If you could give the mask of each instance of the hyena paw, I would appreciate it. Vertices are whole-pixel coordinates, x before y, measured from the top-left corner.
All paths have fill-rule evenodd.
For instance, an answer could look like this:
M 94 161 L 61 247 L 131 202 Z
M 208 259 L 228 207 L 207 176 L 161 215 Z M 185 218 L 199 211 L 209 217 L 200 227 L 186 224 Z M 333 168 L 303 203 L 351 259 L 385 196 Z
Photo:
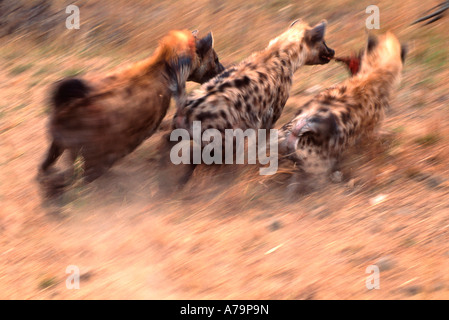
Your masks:
M 303 174 L 294 174 L 289 180 L 289 182 L 287 188 L 287 198 L 292 200 L 296 200 L 298 196 L 305 195 L 315 190 L 314 189 L 313 183 L 311 183 L 311 179 L 308 174 L 301 173 Z
M 343 175 L 341 171 L 337 170 L 332 173 L 331 172 L 330 179 L 333 183 L 341 183 L 343 180 Z

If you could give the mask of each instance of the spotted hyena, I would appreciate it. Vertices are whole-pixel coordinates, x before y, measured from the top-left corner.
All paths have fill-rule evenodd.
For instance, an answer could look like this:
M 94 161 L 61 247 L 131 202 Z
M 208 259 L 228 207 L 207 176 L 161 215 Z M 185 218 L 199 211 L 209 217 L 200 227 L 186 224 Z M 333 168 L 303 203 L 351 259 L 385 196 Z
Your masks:
M 178 110 L 174 118 L 174 127 L 191 130 L 193 121 L 201 121 L 202 129 L 215 128 L 222 132 L 226 129 L 270 129 L 279 118 L 288 98 L 293 76 L 296 70 L 303 65 L 327 64 L 333 57 L 335 52 L 327 46 L 324 40 L 326 25 L 325 21 L 312 28 L 302 21 L 298 19 L 282 34 L 270 42 L 267 48 L 250 56 L 238 65 L 230 68 L 203 85 L 185 100 L 178 104 Z
M 279 130 L 279 148 L 282 153 L 295 162 L 299 168 L 301 179 L 305 179 L 310 172 L 325 171 L 331 173 L 338 167 L 338 159 L 346 148 L 354 145 L 357 140 L 364 137 L 369 137 L 379 126 L 384 116 L 384 110 L 389 106 L 391 91 L 398 84 L 405 57 L 406 50 L 392 33 L 388 33 L 378 38 L 370 36 L 366 48 L 361 54 L 339 60 L 345 62 L 353 76 L 345 81 L 320 93 L 304 105 L 299 108 L 294 118 Z
M 82 79 L 78 78 L 66 79 L 56 84 L 51 97 L 51 117 L 49 127 L 49 132 L 52 140 L 50 148 L 44 161 L 40 167 L 40 174 L 45 175 L 50 167 L 65 150 L 69 151 L 72 164 L 79 155 L 84 159 L 85 180 L 89 182 L 99 177 L 118 160 L 130 153 L 146 139 L 153 134 L 167 113 L 174 85 L 190 80 L 202 83 L 224 70 L 213 48 L 213 38 L 211 32 L 203 38 L 197 38 L 195 33 L 185 30 L 171 32 L 160 41 L 159 46 L 150 58 L 108 75 Z
M 271 129 L 280 116 L 288 98 L 293 76 L 296 70 L 304 65 L 327 64 L 334 56 L 335 51 L 327 46 L 324 38 L 327 22 L 323 21 L 313 28 L 301 20 L 297 20 L 282 34 L 269 42 L 268 47 L 261 51 L 253 54 L 236 66 L 230 67 L 218 76 L 204 84 L 190 95 L 186 96 L 184 90 L 180 90 L 175 96 L 177 103 L 177 111 L 173 120 L 173 129 L 186 129 L 193 137 L 193 126 L 195 121 L 201 121 L 201 131 L 208 129 L 217 129 L 221 134 L 224 142 L 226 129 Z M 185 182 L 193 171 L 195 165 L 191 163 L 191 168 L 184 173 L 175 175 L 182 176 L 181 180 Z

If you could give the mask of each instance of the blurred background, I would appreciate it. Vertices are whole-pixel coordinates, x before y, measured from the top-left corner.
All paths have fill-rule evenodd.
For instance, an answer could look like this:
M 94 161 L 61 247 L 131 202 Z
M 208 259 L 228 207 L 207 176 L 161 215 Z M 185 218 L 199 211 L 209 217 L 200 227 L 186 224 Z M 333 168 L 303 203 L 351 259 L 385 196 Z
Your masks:
M 1 0 L 0 9 L 0 298 L 9 299 L 329 299 L 449 299 L 449 147 L 448 84 L 449 16 L 427 26 L 410 24 L 440 1 L 368 1 L 340 0 L 328 2 L 310 1 L 234 1 L 202 0 L 194 1 L 125 1 Z M 348 179 L 338 184 L 325 183 L 305 196 L 287 197 L 286 183 L 292 168 L 281 168 L 278 174 L 267 178 L 258 175 L 258 169 L 249 166 L 201 167 L 183 191 L 166 197 L 159 193 L 156 164 L 157 148 L 162 132 L 153 136 L 101 178 L 89 185 L 75 184 L 55 203 L 44 202 L 36 180 L 37 168 L 47 149 L 48 89 L 55 81 L 68 76 L 102 73 L 150 56 L 161 37 L 173 29 L 198 29 L 200 36 L 213 31 L 216 51 L 225 67 L 237 63 L 255 51 L 261 50 L 296 19 L 301 18 L 313 25 L 324 19 L 328 20 L 327 44 L 341 56 L 364 47 L 366 36 L 366 7 L 373 4 L 380 8 L 380 33 L 391 30 L 411 48 L 405 64 L 402 82 L 393 98 L 379 137 L 348 153 L 344 166 Z M 277 127 L 291 119 L 297 107 L 321 90 L 347 78 L 349 73 L 340 65 L 332 61 L 329 65 L 304 67 L 296 73 L 289 100 Z M 78 5 L 81 15 L 80 30 L 67 30 L 65 7 L 71 4 Z M 65 269 L 70 265 L 79 266 L 81 273 L 80 290 L 67 290 Z M 380 267 L 380 290 L 366 290 L 367 267 L 374 264 Z M 167 119 L 175 112 L 171 107 Z

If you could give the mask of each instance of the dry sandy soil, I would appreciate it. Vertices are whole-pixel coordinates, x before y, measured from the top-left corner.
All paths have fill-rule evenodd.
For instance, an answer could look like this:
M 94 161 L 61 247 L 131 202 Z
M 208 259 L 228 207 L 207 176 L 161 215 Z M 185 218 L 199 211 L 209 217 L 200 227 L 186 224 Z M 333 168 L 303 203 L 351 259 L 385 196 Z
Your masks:
M 74 184 L 58 201 L 46 202 L 36 180 L 37 168 L 48 146 L 46 97 L 51 83 L 65 76 L 108 71 L 117 66 L 141 59 L 152 53 L 159 38 L 173 28 L 187 28 L 214 32 L 216 49 L 224 65 L 237 63 L 252 52 L 261 49 L 295 19 L 301 17 L 312 24 L 324 18 L 329 22 L 327 43 L 342 55 L 362 47 L 365 40 L 365 9 L 372 1 L 340 0 L 327 4 L 310 1 L 234 1 L 115 1 L 54 1 L 3 1 L 18 7 L 0 7 L 0 17 L 9 17 L 0 24 L 0 297 L 6 299 L 410 299 L 449 299 L 449 162 L 448 17 L 430 26 L 409 26 L 412 21 L 439 1 L 377 1 L 381 11 L 381 33 L 391 28 L 411 49 L 404 69 L 402 83 L 394 97 L 381 133 L 371 141 L 363 141 L 363 147 L 350 151 L 344 165 L 345 180 L 340 183 L 323 183 L 308 195 L 288 195 L 286 182 L 293 169 L 287 166 L 273 177 L 262 177 L 251 166 L 201 167 L 182 191 L 168 197 L 158 190 L 157 145 L 162 133 L 155 135 L 101 178 L 90 185 Z M 327 87 L 346 78 L 347 74 L 340 64 L 332 62 L 325 66 L 304 67 L 296 73 L 290 99 L 278 126 L 290 119 L 296 107 L 311 98 L 314 90 Z M 81 11 L 81 30 L 66 30 L 64 8 L 69 3 L 79 4 Z M 71 265 L 79 266 L 81 274 L 80 290 L 68 290 L 66 268 Z M 380 267 L 380 290 L 368 290 L 366 267 L 375 264 Z

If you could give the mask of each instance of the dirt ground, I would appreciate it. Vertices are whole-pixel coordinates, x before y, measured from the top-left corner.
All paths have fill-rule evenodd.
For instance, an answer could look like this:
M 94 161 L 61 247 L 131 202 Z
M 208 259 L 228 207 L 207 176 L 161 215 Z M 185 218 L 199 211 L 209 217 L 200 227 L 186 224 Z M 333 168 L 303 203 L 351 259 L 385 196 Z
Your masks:
M 312 24 L 328 19 L 327 44 L 342 55 L 362 47 L 365 40 L 365 9 L 371 1 L 338 0 L 328 4 L 311 1 L 219 1 L 115 1 L 41 1 L 5 1 L 12 7 L 0 7 L 0 18 L 9 17 L 0 24 L 0 298 L 5 299 L 449 299 L 449 104 L 449 53 L 448 16 L 429 26 L 409 25 L 439 1 L 379 1 L 381 33 L 391 28 L 410 48 L 401 84 L 396 92 L 381 131 L 375 138 L 348 152 L 344 165 L 345 180 L 340 183 L 322 183 L 309 194 L 292 196 L 287 190 L 291 167 L 283 164 L 278 174 L 268 177 L 258 176 L 258 168 L 250 166 L 200 167 L 183 190 L 169 196 L 158 190 L 157 147 L 163 131 L 153 136 L 101 178 L 89 185 L 75 184 L 56 202 L 46 202 L 36 180 L 37 168 L 48 146 L 46 127 L 48 116 L 46 101 L 50 85 L 65 76 L 109 71 L 114 68 L 143 58 L 152 53 L 159 38 L 173 28 L 199 29 L 201 34 L 213 30 L 216 50 L 225 66 L 236 63 L 253 52 L 262 49 L 295 19 L 300 17 Z M 312 97 L 315 92 L 346 79 L 348 73 L 334 61 L 324 66 L 304 67 L 296 73 L 290 98 L 277 127 L 289 120 L 297 107 Z M 65 30 L 65 5 L 78 4 L 81 12 L 81 30 Z M 66 289 L 66 267 L 75 265 L 80 269 L 80 289 Z M 380 289 L 367 290 L 366 284 L 370 264 L 380 268 Z

